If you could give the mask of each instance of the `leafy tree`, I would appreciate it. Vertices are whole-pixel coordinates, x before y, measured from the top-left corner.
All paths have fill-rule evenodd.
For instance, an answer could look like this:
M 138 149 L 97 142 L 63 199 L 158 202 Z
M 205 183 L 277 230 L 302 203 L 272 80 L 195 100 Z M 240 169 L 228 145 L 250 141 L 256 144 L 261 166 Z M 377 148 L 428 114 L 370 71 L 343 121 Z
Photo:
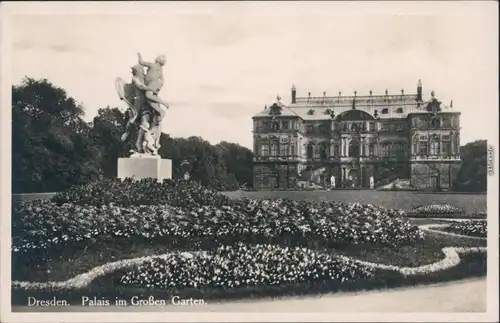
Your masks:
M 46 79 L 36 80 L 29 78 L 25 78 L 20 85 L 12 87 L 12 186 L 13 192 L 25 192 L 58 191 L 75 184 L 83 183 L 98 176 L 100 171 L 94 161 L 97 155 L 97 151 L 91 141 L 91 126 L 82 120 L 83 108 L 60 87 L 55 86 Z
M 229 172 L 233 174 L 240 186 L 245 185 L 248 187 L 252 187 L 253 177 L 253 152 L 250 150 L 238 144 L 223 141 L 215 146 L 222 156 Z
M 124 153 L 128 150 L 127 144 L 121 141 L 120 137 L 125 132 L 125 115 L 117 108 L 110 108 L 109 106 L 105 109 L 99 109 L 97 116 L 93 119 L 92 138 L 93 143 L 99 151 L 99 156 L 97 160 L 104 176 L 107 177 L 113 178 L 117 176 L 117 159 L 124 156 Z
M 454 184 L 455 190 L 473 192 L 483 192 L 487 191 L 487 144 L 486 140 L 478 140 L 462 146 L 460 151 L 462 162 L 461 166 Z

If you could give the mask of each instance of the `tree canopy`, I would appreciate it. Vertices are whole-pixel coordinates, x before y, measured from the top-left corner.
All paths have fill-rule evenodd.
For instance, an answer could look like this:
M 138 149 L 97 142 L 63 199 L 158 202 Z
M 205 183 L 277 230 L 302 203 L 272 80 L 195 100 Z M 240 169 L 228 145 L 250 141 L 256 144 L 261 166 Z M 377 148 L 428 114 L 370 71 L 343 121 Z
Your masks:
M 127 156 L 130 145 L 121 141 L 120 137 L 123 132 L 126 120 L 125 113 L 115 107 L 100 108 L 92 122 L 86 122 L 82 119 L 84 112 L 82 105 L 68 95 L 66 91 L 45 79 L 39 80 L 25 78 L 20 85 L 12 87 L 12 188 L 14 193 L 61 191 L 75 184 L 81 184 L 101 177 L 117 177 L 117 158 Z M 225 142 L 213 145 L 199 137 L 173 138 L 166 134 L 162 134 L 160 140 L 161 146 L 159 153 L 162 158 L 172 159 L 174 178 L 183 176 L 180 167 L 183 160 L 188 160 L 191 168 L 191 179 L 221 190 L 234 190 L 245 184 L 252 186 L 252 151 L 237 144 Z
M 45 192 L 60 191 L 76 184 L 82 184 L 103 177 L 114 178 L 117 174 L 117 159 L 127 155 L 131 144 L 121 142 L 120 137 L 123 132 L 126 120 L 125 113 L 115 107 L 101 107 L 92 122 L 85 122 L 82 118 L 84 114 L 83 106 L 73 98 L 69 97 L 66 91 L 46 79 L 38 80 L 27 77 L 18 85 L 12 87 L 12 189 L 14 193 Z M 232 190 L 243 186 L 252 187 L 252 151 L 238 144 L 223 141 L 213 146 L 201 137 L 173 138 L 163 132 L 160 139 L 161 146 L 159 153 L 162 158 L 172 159 L 174 179 L 182 176 L 181 163 L 186 159 L 189 163 L 191 179 L 220 190 Z M 486 140 L 479 140 L 461 147 L 462 164 L 454 184 L 454 190 L 475 192 L 486 191 Z M 380 179 L 394 173 L 394 165 L 385 165 L 375 176 Z

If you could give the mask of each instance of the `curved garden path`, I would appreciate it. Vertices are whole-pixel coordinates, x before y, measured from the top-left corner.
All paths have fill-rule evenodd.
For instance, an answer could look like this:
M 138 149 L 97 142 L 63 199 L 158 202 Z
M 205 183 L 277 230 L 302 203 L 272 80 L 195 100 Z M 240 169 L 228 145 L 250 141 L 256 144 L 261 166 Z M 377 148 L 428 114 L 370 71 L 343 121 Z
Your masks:
M 127 268 L 144 262 L 153 258 L 164 258 L 169 257 L 170 253 L 159 255 L 154 255 L 111 262 L 105 264 L 94 268 L 87 272 L 76 276 L 65 281 L 33 282 L 28 282 L 12 281 L 12 287 L 26 290 L 55 289 L 75 289 L 82 288 L 89 285 L 92 281 L 99 277 L 109 274 L 118 270 Z M 425 273 L 441 271 L 456 266 L 460 263 L 460 254 L 472 252 L 487 252 L 487 247 L 453 247 L 452 246 L 441 249 L 445 257 L 440 261 L 427 265 L 416 267 L 401 267 L 364 261 L 345 256 L 339 256 L 373 268 L 394 271 L 398 272 L 404 275 L 413 275 Z M 437 230 L 432 230 L 432 228 L 445 227 L 449 224 L 427 224 L 425 225 L 419 225 L 419 228 L 425 231 L 430 231 L 442 234 L 464 237 L 474 239 L 486 239 L 476 237 L 464 236 Z M 191 257 L 197 253 L 202 253 L 199 251 L 187 252 L 180 253 L 186 257 Z
M 266 299 L 209 303 L 197 306 L 175 306 L 170 304 L 165 306 L 136 306 L 120 307 L 120 312 L 156 312 L 160 311 L 177 312 L 195 311 L 200 312 L 319 312 L 384 312 L 388 313 L 433 312 L 486 312 L 487 296 L 487 290 L 486 277 L 430 285 L 371 291 L 353 292 L 343 292 L 316 296 L 294 297 L 285 297 L 277 299 Z M 106 264 L 64 282 L 33 283 L 29 282 L 13 282 L 13 286 L 29 289 L 44 288 L 48 286 L 55 288 L 74 287 L 82 287 L 90 283 L 93 279 L 111 272 L 119 268 L 124 268 L 152 257 L 165 257 L 169 254 L 153 256 L 124 260 Z M 459 254 L 471 251 L 486 252 L 486 247 L 480 248 L 468 248 L 448 247 L 443 249 L 444 259 L 433 264 L 419 267 L 400 267 L 357 261 L 372 266 L 389 270 L 395 270 L 410 275 L 423 271 L 435 271 L 456 266 L 460 261 Z M 56 308 L 46 308 L 22 306 L 13 306 L 12 311 L 27 312 L 34 311 L 99 312 L 116 311 L 116 307 L 92 307 L 76 306 Z M 456 236 L 455 234 L 432 229 L 448 225 L 445 224 L 428 224 L 418 226 L 421 230 Z M 462 236 L 474 239 L 478 237 Z M 186 253 L 187 258 L 191 254 Z

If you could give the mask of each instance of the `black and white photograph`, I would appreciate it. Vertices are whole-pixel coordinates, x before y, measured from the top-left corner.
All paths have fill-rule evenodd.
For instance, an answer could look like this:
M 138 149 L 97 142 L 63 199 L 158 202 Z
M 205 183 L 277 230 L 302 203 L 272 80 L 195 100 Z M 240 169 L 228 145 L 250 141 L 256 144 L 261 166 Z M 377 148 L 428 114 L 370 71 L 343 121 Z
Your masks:
M 498 41 L 498 2 L 489 1 L 380 1 L 78 2 L 20 2 L 2 3 L 1 45 L 2 197 L 2 322 L 253 321 L 498 321 Z

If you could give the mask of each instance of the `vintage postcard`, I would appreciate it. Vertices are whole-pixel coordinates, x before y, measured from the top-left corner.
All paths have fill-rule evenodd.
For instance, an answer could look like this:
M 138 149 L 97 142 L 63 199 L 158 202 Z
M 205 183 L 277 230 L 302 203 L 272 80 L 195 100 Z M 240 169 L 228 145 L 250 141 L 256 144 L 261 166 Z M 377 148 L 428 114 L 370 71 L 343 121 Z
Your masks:
M 489 1 L 431 2 L 326 2 L 235 2 L 20 2 L 1 4 L 1 119 L 2 123 L 1 314 L 1 322 L 326 321 L 465 321 L 498 322 L 498 3 Z

